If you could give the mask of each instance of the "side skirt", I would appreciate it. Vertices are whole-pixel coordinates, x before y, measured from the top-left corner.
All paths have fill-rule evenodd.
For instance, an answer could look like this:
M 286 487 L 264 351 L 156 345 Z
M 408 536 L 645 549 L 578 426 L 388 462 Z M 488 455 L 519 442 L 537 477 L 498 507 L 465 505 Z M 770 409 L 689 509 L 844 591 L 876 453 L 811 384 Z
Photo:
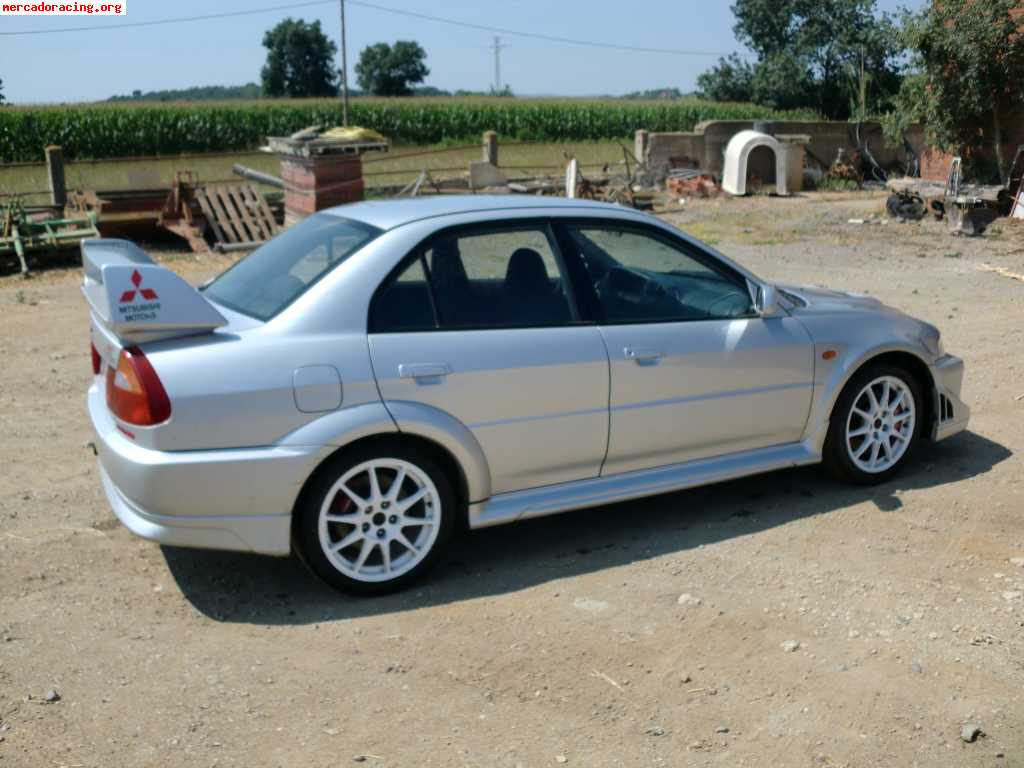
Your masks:
M 487 500 L 471 504 L 469 510 L 469 526 L 474 529 L 486 527 L 583 508 L 595 506 L 695 487 L 785 468 L 818 463 L 822 457 L 803 443 L 795 443 L 626 473 L 496 495 Z

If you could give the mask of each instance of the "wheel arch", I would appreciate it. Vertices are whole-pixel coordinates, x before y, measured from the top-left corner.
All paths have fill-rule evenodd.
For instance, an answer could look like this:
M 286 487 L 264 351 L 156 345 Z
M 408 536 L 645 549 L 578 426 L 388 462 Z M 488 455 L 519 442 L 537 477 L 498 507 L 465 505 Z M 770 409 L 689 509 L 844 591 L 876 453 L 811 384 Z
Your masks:
M 928 365 L 920 356 L 908 350 L 898 349 L 881 350 L 866 354 L 860 360 L 845 371 L 842 380 L 832 390 L 827 412 L 829 421 L 831 421 L 837 402 L 852 380 L 857 375 L 867 366 L 881 364 L 892 364 L 903 368 L 913 376 L 921 392 L 923 412 L 922 424 L 926 427 L 920 434 L 928 436 L 937 408 L 937 391 L 934 378 Z
M 922 423 L 926 426 L 921 435 L 930 436 L 934 416 L 938 409 L 938 392 L 929 364 L 918 351 L 905 345 L 889 345 L 870 348 L 852 357 L 842 365 L 834 367 L 825 374 L 824 379 L 817 379 L 816 389 L 820 387 L 821 392 L 815 396 L 815 400 L 804 441 L 808 448 L 820 454 L 823 450 L 835 407 L 842 393 L 853 379 L 865 366 L 881 362 L 888 362 L 905 368 L 913 376 L 921 391 L 923 411 Z
M 341 456 L 374 444 L 393 444 L 397 442 L 426 452 L 435 460 L 452 483 L 460 510 L 459 525 L 464 526 L 468 525 L 468 512 L 470 501 L 470 490 L 466 474 L 456 457 L 444 445 L 420 435 L 400 432 L 381 432 L 360 437 L 338 448 L 323 458 L 305 480 L 296 498 L 291 517 L 293 526 L 299 518 L 297 512 L 305 502 L 317 479 Z

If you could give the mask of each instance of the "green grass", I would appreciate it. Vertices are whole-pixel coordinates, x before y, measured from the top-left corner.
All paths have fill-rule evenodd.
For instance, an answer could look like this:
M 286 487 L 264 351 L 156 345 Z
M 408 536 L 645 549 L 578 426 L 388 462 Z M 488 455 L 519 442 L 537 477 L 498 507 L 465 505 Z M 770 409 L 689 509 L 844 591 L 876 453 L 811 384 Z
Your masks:
M 340 123 L 341 108 L 338 99 L 266 100 L 248 102 L 126 103 L 4 108 L 0 112 L 0 163 L 40 160 L 46 144 L 62 145 L 66 159 L 102 158 L 250 150 L 264 143 L 267 136 L 288 134 L 309 125 L 333 126 Z M 807 110 L 780 112 L 750 104 L 723 103 L 689 99 L 655 102 L 478 98 L 439 98 L 381 99 L 361 98 L 351 101 L 351 123 L 378 130 L 396 144 L 428 144 L 477 139 L 484 130 L 494 130 L 502 137 L 533 141 L 596 141 L 628 138 L 639 128 L 655 131 L 687 131 L 704 120 L 769 118 L 790 119 L 814 119 L 814 114 Z

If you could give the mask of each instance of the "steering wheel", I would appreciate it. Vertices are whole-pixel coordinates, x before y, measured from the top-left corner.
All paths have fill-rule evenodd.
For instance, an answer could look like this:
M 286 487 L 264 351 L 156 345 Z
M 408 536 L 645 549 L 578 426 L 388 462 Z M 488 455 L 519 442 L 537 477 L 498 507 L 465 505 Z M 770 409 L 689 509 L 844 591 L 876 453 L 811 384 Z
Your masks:
M 658 300 L 662 300 L 669 296 L 666 289 L 648 276 L 637 270 L 625 267 L 616 267 L 609 270 L 599 279 L 595 282 L 594 287 L 598 295 L 603 298 L 614 297 L 622 298 L 629 295 Z

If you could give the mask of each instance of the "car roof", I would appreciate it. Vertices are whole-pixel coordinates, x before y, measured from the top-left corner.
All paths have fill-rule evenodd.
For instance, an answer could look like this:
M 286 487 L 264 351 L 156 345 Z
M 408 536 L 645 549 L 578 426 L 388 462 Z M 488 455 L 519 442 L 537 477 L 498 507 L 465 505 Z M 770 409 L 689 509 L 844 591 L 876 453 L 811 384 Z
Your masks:
M 504 195 L 440 195 L 412 198 L 365 201 L 326 209 L 323 213 L 358 220 L 380 229 L 387 230 L 424 219 L 475 213 L 491 213 L 509 211 L 547 210 L 558 209 L 558 215 L 571 215 L 572 211 L 595 213 L 622 214 L 629 210 L 613 204 L 559 197 L 508 194 Z

